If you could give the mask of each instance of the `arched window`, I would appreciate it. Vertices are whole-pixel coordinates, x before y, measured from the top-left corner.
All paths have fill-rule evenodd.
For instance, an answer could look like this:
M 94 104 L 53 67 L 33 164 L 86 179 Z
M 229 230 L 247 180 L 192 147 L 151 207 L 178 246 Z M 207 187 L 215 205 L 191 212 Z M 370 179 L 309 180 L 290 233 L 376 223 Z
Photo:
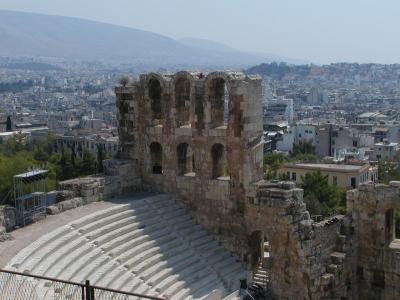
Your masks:
M 212 165 L 212 179 L 216 179 L 220 177 L 227 177 L 229 176 L 229 172 L 228 168 L 226 151 L 225 147 L 221 144 L 214 144 L 211 149 Z
M 162 151 L 162 147 L 159 143 L 155 142 L 154 142 L 150 144 L 150 149 L 151 165 L 151 169 L 153 174 L 162 174 L 162 155 L 163 157 Z
M 209 89 L 209 98 L 211 106 L 211 126 L 215 128 L 216 127 L 227 125 L 228 116 L 228 112 L 229 98 L 228 89 L 225 80 L 222 78 L 216 78 L 211 81 Z
M 190 125 L 190 81 L 185 78 L 179 78 L 175 84 L 175 99 L 176 117 L 177 127 L 185 126 L 186 125 Z
M 259 230 L 256 230 L 250 235 L 249 240 L 249 246 L 251 253 L 250 262 L 254 270 L 258 270 L 262 269 L 266 270 L 271 262 L 271 249 L 270 244 L 264 232 Z
M 177 173 L 178 176 L 189 175 L 194 175 L 195 171 L 194 164 L 194 159 L 193 152 L 190 146 L 186 143 L 182 143 L 178 145 L 177 149 L 178 175 Z
M 162 110 L 161 99 L 162 91 L 161 86 L 159 80 L 155 78 L 151 78 L 149 81 L 148 85 L 149 97 L 151 102 L 151 106 L 152 114 L 153 119 L 158 120 L 162 119 Z
M 203 97 L 200 96 L 196 94 L 195 113 L 195 117 L 196 127 L 199 131 L 200 130 L 204 129 L 204 118 L 205 118 L 204 114 L 204 110 Z

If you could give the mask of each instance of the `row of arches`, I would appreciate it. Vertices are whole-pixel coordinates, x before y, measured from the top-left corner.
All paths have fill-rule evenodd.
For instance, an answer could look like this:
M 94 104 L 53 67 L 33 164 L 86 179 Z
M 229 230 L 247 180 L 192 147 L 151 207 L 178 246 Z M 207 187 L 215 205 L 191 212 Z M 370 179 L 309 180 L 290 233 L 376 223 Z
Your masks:
M 176 170 L 177 172 L 177 176 L 181 176 L 188 175 L 195 176 L 196 172 L 196 160 L 191 146 L 187 143 L 181 143 L 176 147 L 177 166 Z M 211 147 L 210 156 L 212 164 L 211 173 L 211 178 L 216 179 L 220 177 L 225 177 L 229 176 L 229 172 L 226 149 L 222 144 L 217 143 Z M 152 142 L 149 147 L 151 164 L 151 172 L 154 174 L 163 174 L 163 152 L 162 145 L 157 142 Z
M 210 123 L 213 128 L 227 125 L 229 114 L 229 90 L 225 78 L 214 78 L 207 84 L 208 94 L 208 100 L 210 103 Z M 193 87 L 190 80 L 186 77 L 178 77 L 174 85 L 175 97 L 176 127 L 191 126 L 191 111 L 190 113 L 191 100 L 194 96 Z M 162 96 L 162 86 L 159 79 L 155 77 L 151 77 L 148 82 L 148 94 L 150 101 L 150 105 L 152 113 L 152 118 L 155 120 L 160 121 L 164 118 L 163 105 L 162 101 L 164 100 Z M 197 121 L 203 121 L 204 109 L 204 103 L 200 101 L 196 101 L 195 115 L 197 116 Z

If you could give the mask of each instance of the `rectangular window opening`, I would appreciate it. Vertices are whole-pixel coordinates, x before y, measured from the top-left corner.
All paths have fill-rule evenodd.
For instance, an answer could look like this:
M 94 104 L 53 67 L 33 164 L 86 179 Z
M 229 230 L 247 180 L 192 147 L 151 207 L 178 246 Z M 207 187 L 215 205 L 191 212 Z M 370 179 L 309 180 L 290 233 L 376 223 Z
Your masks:
M 296 181 L 297 175 L 295 172 L 292 172 L 292 181 Z
M 356 188 L 356 178 L 355 177 L 351 177 L 351 186 L 352 188 Z

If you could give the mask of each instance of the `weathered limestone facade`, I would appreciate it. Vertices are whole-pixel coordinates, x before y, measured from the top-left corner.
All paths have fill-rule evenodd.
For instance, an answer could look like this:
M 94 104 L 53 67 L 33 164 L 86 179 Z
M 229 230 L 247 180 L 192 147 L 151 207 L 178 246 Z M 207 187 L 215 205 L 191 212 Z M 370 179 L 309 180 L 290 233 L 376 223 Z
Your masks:
M 242 257 L 244 254 L 243 245 L 234 245 L 245 241 L 237 239 L 238 231 L 245 237 L 244 217 L 247 200 L 246 192 L 250 190 L 250 186 L 262 178 L 263 145 L 262 140 L 261 79 L 256 77 L 248 77 L 241 73 L 233 72 L 216 72 L 208 74 L 179 72 L 175 74 L 157 74 L 153 73 L 141 76 L 139 80 L 125 87 L 116 87 L 121 153 L 122 158 L 132 160 L 131 177 L 140 174 L 142 188 L 146 190 L 161 191 L 177 195 L 194 215 L 197 221 L 221 238 L 230 249 Z
M 400 240 L 395 238 L 395 233 L 394 210 L 400 208 L 400 182 L 391 182 L 389 186 L 383 185 L 375 185 L 371 184 L 362 186 L 357 190 L 349 191 L 347 199 L 347 205 L 352 217 L 352 226 L 354 233 L 352 244 L 354 245 L 354 268 L 353 270 L 356 274 L 359 299 L 400 299 Z
M 372 192 L 375 188 L 371 187 L 349 194 L 349 213 L 345 216 L 339 216 L 317 223 L 311 220 L 303 199 L 303 191 L 290 182 L 266 182 L 262 180 L 263 141 L 262 136 L 261 81 L 258 77 L 248 77 L 241 73 L 233 72 L 195 73 L 179 72 L 175 74 L 146 74 L 125 86 L 116 87 L 120 143 L 120 160 L 107 162 L 105 194 L 109 194 L 139 190 L 159 191 L 169 193 L 180 199 L 194 219 L 212 234 L 240 260 L 248 262 L 249 268 L 254 268 L 261 256 L 263 243 L 266 239 L 270 246 L 270 257 L 268 264 L 271 294 L 277 299 L 396 299 L 400 290 L 399 271 L 400 258 L 399 249 L 382 243 L 375 228 L 380 228 L 388 208 L 398 202 L 394 200 L 382 206 L 382 213 L 378 213 L 373 205 L 374 199 L 380 192 Z M 370 298 L 363 289 L 371 289 L 371 276 L 375 278 L 381 288 Z M 374 265 L 373 257 L 381 257 L 379 264 Z M 365 204 L 364 198 L 371 199 L 371 207 Z M 367 217 L 371 218 L 371 223 L 365 224 Z M 378 188 L 391 190 L 395 187 Z

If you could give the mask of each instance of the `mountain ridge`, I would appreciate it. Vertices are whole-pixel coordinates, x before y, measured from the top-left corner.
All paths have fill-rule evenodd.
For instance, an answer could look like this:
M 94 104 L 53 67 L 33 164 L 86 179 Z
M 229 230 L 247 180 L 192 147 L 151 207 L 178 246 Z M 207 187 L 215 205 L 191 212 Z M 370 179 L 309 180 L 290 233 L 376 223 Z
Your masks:
M 71 17 L 67 17 L 14 11 L 0 10 L 0 37 L 1 43 L 0 56 L 12 56 L 45 57 L 73 59 L 111 61 L 162 67 L 180 65 L 194 67 L 205 67 L 242 68 L 256 64 L 271 61 L 269 58 L 237 50 L 218 42 L 191 38 L 176 40 L 163 35 L 143 30 L 117 25 Z M 221 51 L 216 45 L 232 49 L 229 51 Z

